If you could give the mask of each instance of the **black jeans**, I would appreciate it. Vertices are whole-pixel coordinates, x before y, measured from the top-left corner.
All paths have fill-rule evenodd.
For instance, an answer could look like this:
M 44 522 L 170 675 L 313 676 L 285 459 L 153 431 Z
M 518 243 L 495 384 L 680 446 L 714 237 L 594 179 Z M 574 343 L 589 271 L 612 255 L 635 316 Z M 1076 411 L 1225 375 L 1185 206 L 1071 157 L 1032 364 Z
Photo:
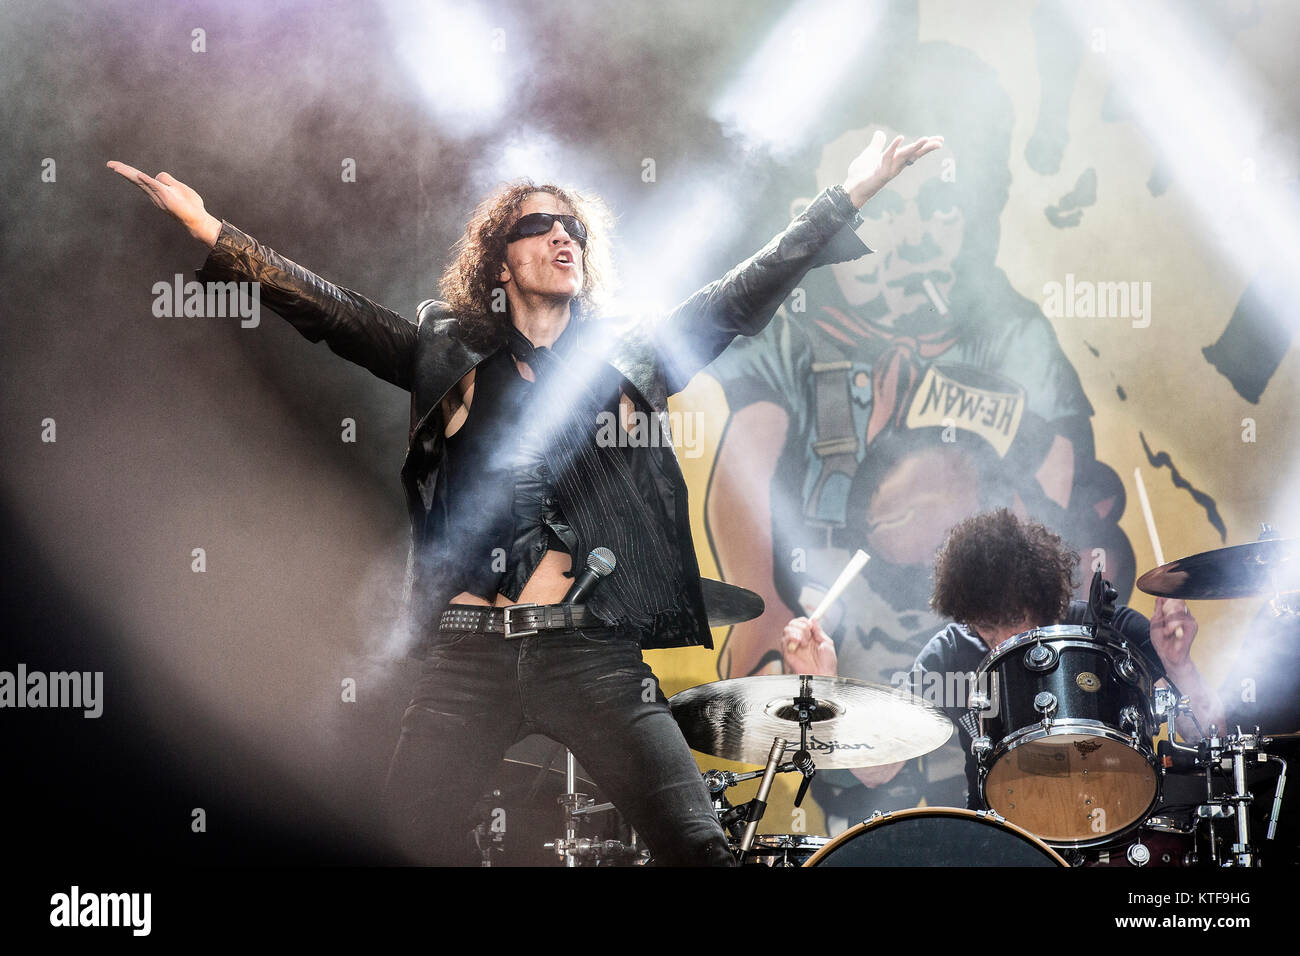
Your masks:
M 585 628 L 569 633 L 554 629 L 518 639 L 473 632 L 440 632 L 422 668 L 391 764 L 386 793 L 391 823 L 403 848 L 419 863 L 463 864 L 473 805 L 489 788 L 509 746 L 536 731 L 566 745 L 648 846 L 659 865 L 734 865 L 698 768 L 634 636 L 607 628 Z

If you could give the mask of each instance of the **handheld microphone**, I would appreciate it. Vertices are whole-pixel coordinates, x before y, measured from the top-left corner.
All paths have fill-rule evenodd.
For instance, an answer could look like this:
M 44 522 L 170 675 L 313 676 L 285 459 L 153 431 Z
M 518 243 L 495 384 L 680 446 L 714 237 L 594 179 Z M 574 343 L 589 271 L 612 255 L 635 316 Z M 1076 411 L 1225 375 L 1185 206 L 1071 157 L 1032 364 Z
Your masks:
M 561 603 L 567 605 L 585 603 L 602 579 L 614 571 L 616 564 L 615 556 L 607 547 L 597 547 L 588 554 L 586 569 L 577 577 Z

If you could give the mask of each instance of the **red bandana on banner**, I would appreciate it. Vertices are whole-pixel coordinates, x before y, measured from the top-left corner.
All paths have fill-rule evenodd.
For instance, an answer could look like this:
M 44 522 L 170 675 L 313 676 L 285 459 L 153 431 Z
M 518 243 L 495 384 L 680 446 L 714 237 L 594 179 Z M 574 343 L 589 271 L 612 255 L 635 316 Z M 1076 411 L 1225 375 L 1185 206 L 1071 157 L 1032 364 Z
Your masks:
M 866 340 L 886 343 L 872 366 L 873 403 L 866 434 L 866 443 L 870 444 L 890 422 L 901 428 L 911 394 L 921 374 L 921 360 L 930 360 L 942 354 L 953 345 L 958 336 L 952 326 L 919 335 L 903 335 L 884 329 L 832 307 L 823 307 L 823 311 Z M 829 324 L 818 320 L 817 324 L 833 337 L 852 345 L 859 344 Z

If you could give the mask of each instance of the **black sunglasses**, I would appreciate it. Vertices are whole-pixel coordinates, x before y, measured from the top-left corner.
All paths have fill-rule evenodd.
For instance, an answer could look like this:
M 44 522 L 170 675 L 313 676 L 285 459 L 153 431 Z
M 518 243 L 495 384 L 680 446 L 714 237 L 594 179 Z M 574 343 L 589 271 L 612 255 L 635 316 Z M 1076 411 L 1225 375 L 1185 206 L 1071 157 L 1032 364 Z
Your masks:
M 548 234 L 551 230 L 554 222 L 558 220 L 570 237 L 585 249 L 587 234 L 584 224 L 574 216 L 543 213 L 538 212 L 525 215 L 516 221 L 505 237 L 508 243 L 521 239 Z

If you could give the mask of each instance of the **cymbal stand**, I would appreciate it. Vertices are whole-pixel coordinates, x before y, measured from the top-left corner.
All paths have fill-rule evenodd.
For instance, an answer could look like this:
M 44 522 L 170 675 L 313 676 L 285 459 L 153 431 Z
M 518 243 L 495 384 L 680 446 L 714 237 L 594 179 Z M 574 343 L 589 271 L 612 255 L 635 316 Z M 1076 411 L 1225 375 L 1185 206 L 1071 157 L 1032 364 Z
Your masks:
M 800 695 L 795 697 L 793 703 L 798 715 L 800 728 L 800 749 L 792 756 L 792 761 L 803 777 L 794 802 L 795 807 L 801 806 L 815 772 L 815 767 L 807 745 L 808 732 L 817 706 L 817 701 L 811 694 L 811 677 L 807 675 L 800 675 Z
M 765 770 L 753 771 L 742 773 L 712 769 L 704 772 L 702 775 L 720 825 L 737 846 L 743 837 L 743 832 L 747 824 L 748 802 L 733 807 L 725 794 L 728 789 L 741 783 L 765 775 Z M 789 772 L 796 769 L 793 763 L 784 763 L 777 768 L 778 773 Z
M 1286 781 L 1287 762 L 1282 758 L 1264 752 L 1261 748 L 1271 743 L 1273 738 L 1261 736 L 1257 727 L 1254 733 L 1243 733 L 1239 726 L 1236 733 L 1219 738 L 1216 727 L 1210 726 L 1210 736 L 1200 742 L 1197 760 L 1205 766 L 1207 795 L 1205 803 L 1196 809 L 1198 817 L 1211 820 L 1211 835 L 1214 819 L 1234 818 L 1235 839 L 1231 846 L 1230 856 L 1220 860 L 1212 837 L 1210 843 L 1212 861 L 1221 866 L 1253 867 L 1261 865 L 1258 850 L 1251 842 L 1249 808 L 1254 799 L 1247 786 L 1246 771 L 1248 762 L 1274 762 L 1280 764 L 1281 771 L 1276 784 L 1265 840 L 1274 840 Z M 1231 774 L 1232 792 L 1219 797 L 1213 796 L 1213 774 L 1216 769 Z
M 543 845 L 548 849 L 552 849 L 563 858 L 565 867 L 575 868 L 587 862 L 596 865 L 616 863 L 633 864 L 644 862 L 648 857 L 648 851 L 638 845 L 638 837 L 633 829 L 628 843 L 616 840 L 601 840 L 578 836 L 578 825 L 584 817 L 617 809 L 612 802 L 596 804 L 594 798 L 577 791 L 576 761 L 572 751 L 566 749 L 566 791 L 557 801 L 565 811 L 565 834 L 563 838 Z

